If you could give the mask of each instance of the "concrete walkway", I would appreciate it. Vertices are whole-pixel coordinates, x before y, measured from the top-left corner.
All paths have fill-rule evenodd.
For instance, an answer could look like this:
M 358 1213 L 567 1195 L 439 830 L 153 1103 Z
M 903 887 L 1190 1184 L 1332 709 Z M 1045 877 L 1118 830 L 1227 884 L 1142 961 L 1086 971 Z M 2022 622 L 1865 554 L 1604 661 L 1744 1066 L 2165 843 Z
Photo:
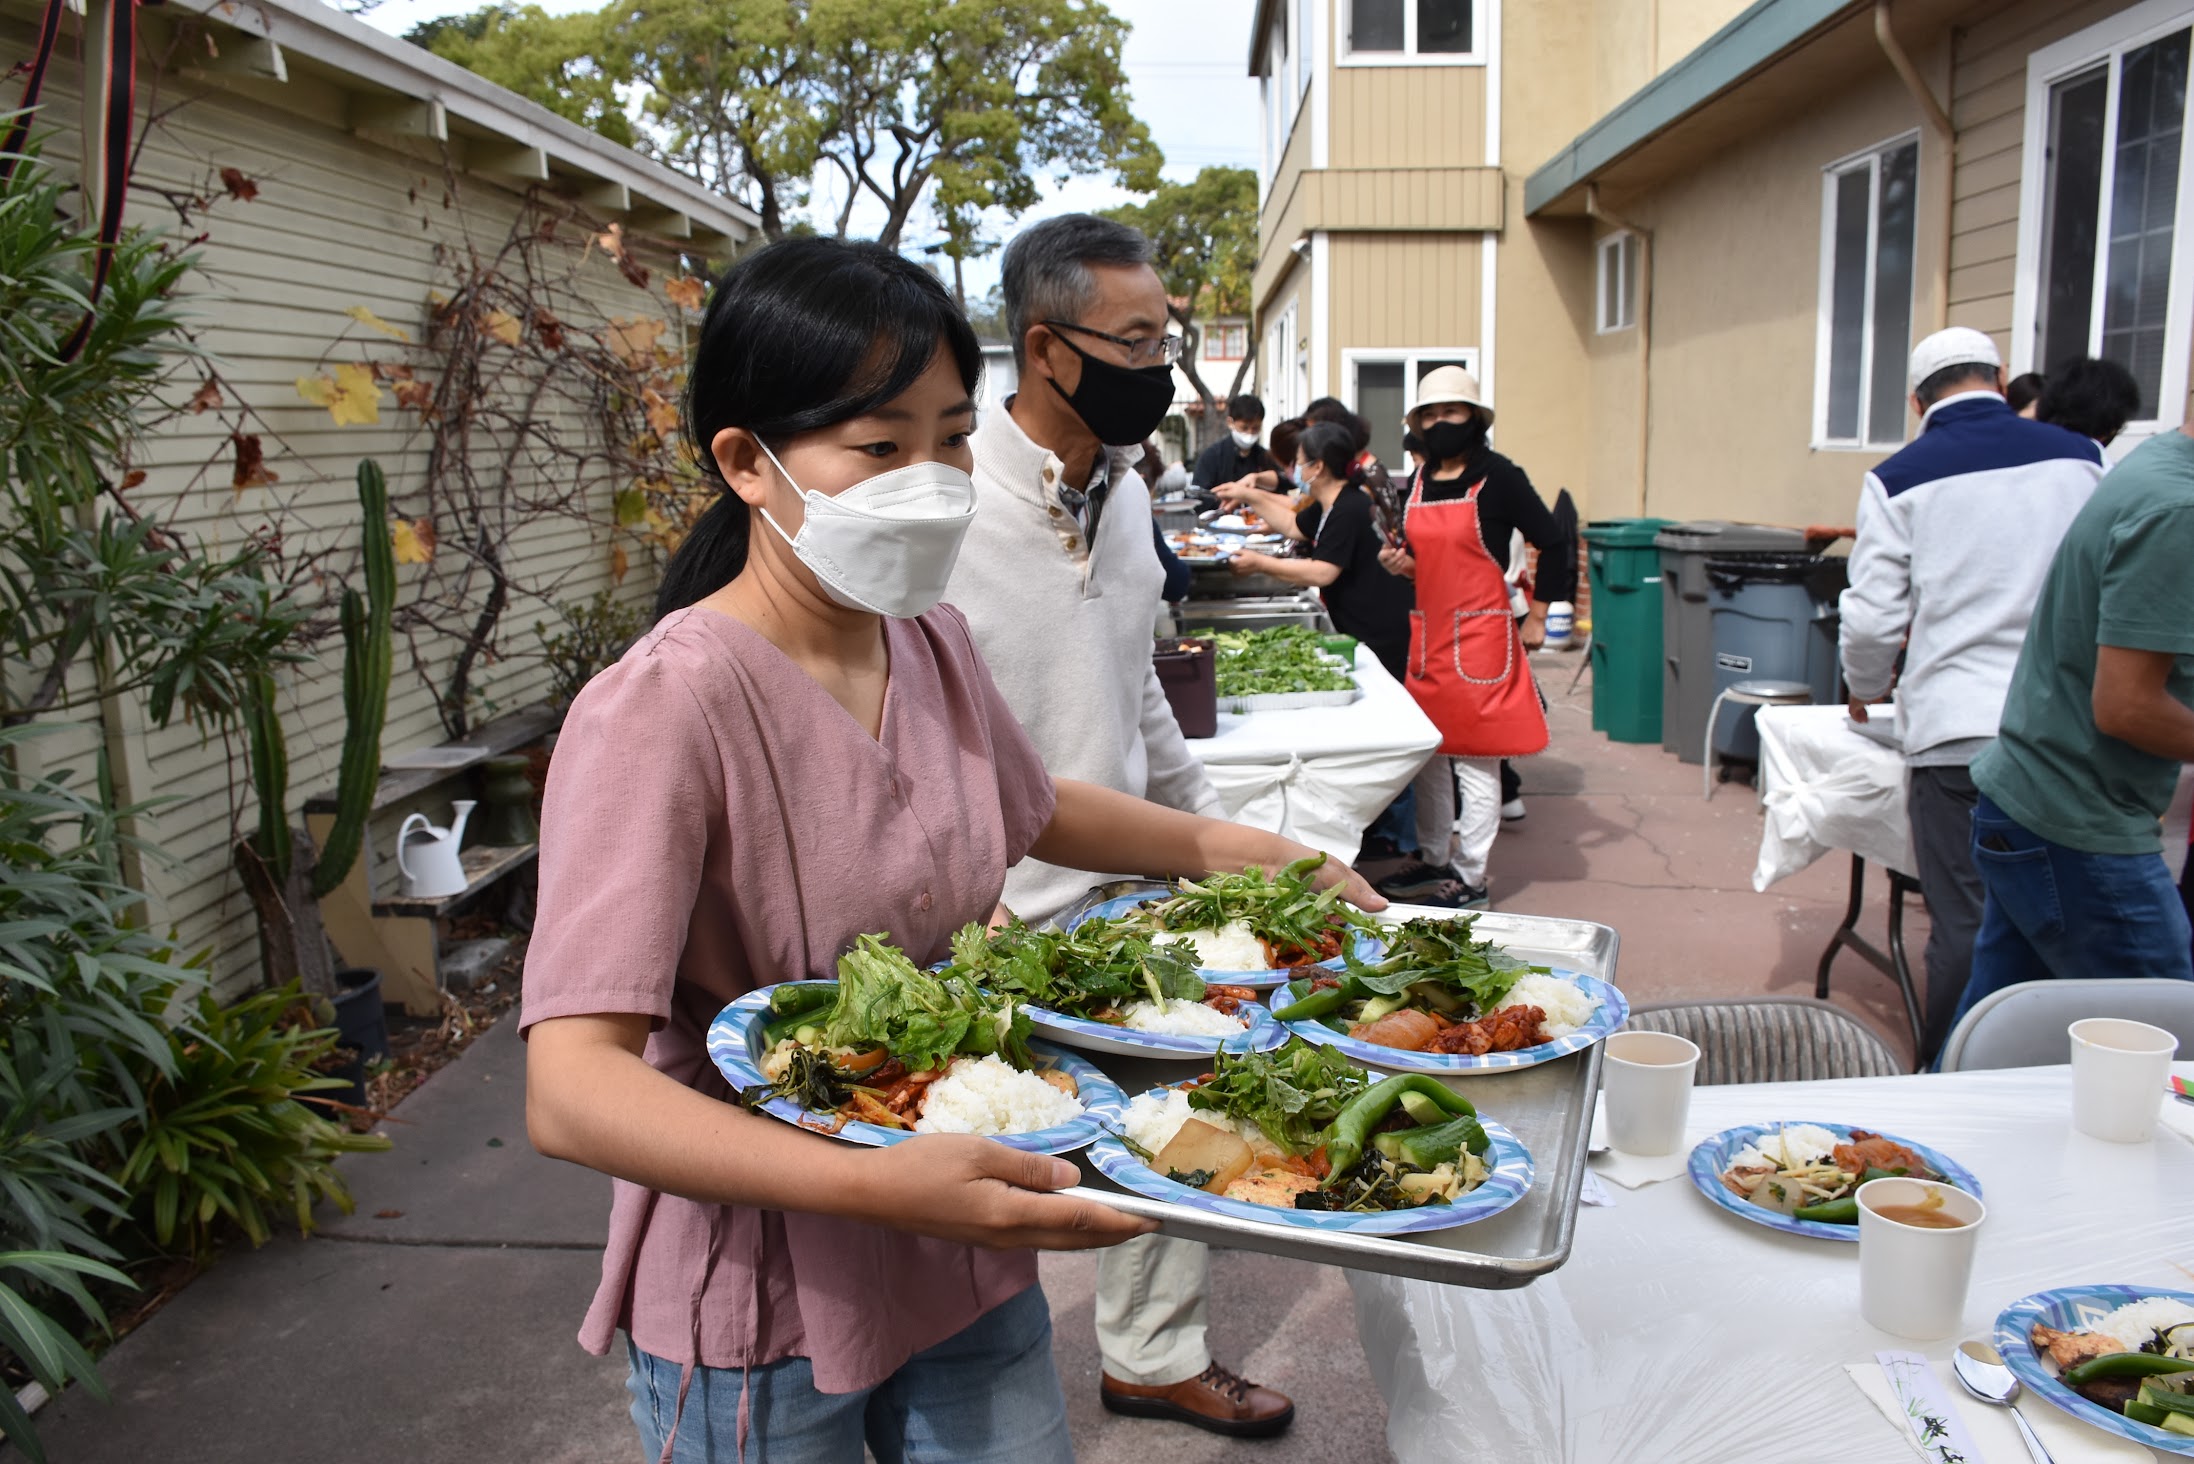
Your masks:
M 108 1355 L 111 1407 L 73 1391 L 39 1416 L 52 1458 L 65 1464 L 158 1459 L 163 1464 L 600 1464 L 639 1456 L 624 1402 L 622 1359 L 587 1357 L 572 1339 L 598 1276 L 608 1182 L 534 1154 L 523 1134 L 523 1047 L 507 1020 L 403 1103 L 392 1152 L 344 1160 L 359 1208 L 310 1242 L 288 1239 L 228 1257 Z M 1528 819 L 1504 829 L 1493 858 L 1493 895 L 1504 909 L 1606 920 L 1624 935 L 1619 980 L 1633 1000 L 1810 991 L 1813 965 L 1842 912 L 1845 862 L 1832 858 L 1760 896 L 1749 889 L 1761 822 L 1751 790 L 1730 784 L 1702 803 L 1697 770 L 1654 748 L 1612 744 L 1589 730 L 1589 685 L 1569 695 L 1573 658 L 1535 657 L 1554 703 L 1554 749 L 1523 764 Z M 1214 1255 L 1213 1347 L 1218 1358 L 1295 1397 L 1301 1417 L 1280 1441 L 1234 1443 L 1178 1426 L 1115 1418 L 1098 1408 L 1091 1314 L 1094 1258 L 1047 1256 L 1043 1264 L 1078 1455 L 1087 1464 L 1207 1464 L 1235 1460 L 1370 1464 L 1386 1460 L 1383 1405 L 1364 1366 L 1345 1278 L 1334 1270 L 1240 1252 Z M 1848 956 L 1840 963 L 1836 998 L 1903 1048 L 1901 1018 L 1890 981 Z M 1909 935 L 1915 963 L 1925 940 L 1924 912 Z M 1867 919 L 1880 932 L 1879 884 Z

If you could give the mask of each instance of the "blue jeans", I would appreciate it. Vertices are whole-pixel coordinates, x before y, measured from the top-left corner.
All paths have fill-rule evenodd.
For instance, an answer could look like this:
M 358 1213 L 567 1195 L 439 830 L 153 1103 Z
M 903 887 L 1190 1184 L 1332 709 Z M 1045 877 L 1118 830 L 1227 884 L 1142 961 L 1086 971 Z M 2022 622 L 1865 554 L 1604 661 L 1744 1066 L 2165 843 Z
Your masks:
M 1417 842 L 1415 832 L 1415 802 L 1413 786 L 1405 786 L 1400 793 L 1382 812 L 1367 832 L 1366 837 L 1383 836 L 1404 852 L 1417 853 Z
M 880 1385 L 860 1393 L 826 1394 L 815 1389 L 810 1361 L 798 1356 L 750 1369 L 697 1367 L 681 1415 L 677 1407 L 681 1366 L 628 1346 L 632 1411 L 645 1450 L 644 1464 L 656 1464 L 677 1416 L 674 1464 L 727 1464 L 742 1457 L 751 1464 L 861 1464 L 864 1441 L 880 1464 L 1071 1464 L 1072 1452 L 1062 1391 L 1052 1357 L 1049 1309 L 1040 1286 L 1032 1286 L 940 1343 L 916 1354 Z M 744 1390 L 748 1414 L 744 1448 L 740 1448 L 738 1418 Z
M 1973 858 L 1987 892 L 1969 978 L 1957 1012 L 1959 1017 L 1989 993 L 2014 984 L 2041 979 L 2113 976 L 2194 979 L 2194 953 L 2187 911 L 2160 855 L 2089 854 L 2044 839 L 2013 820 L 1984 794 L 1978 798 L 1973 818 Z

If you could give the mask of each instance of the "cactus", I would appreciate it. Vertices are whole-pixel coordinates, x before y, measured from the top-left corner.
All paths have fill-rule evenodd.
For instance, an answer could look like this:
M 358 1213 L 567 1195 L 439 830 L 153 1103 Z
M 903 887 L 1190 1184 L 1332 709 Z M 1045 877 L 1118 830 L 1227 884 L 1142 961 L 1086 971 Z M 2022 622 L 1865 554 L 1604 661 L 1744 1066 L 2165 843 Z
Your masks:
M 288 879 L 293 857 L 293 839 L 286 813 L 288 777 L 286 743 L 279 713 L 275 681 L 270 673 L 262 669 L 254 675 L 244 709 L 248 725 L 250 771 L 259 806 L 259 827 L 253 842 L 254 851 L 269 869 L 277 886 Z
M 382 734 L 392 669 L 392 617 L 396 586 L 385 477 L 374 459 L 359 462 L 357 481 L 365 529 L 363 550 L 366 596 L 347 588 L 340 603 L 340 623 L 345 645 L 344 678 L 345 732 L 338 779 L 336 817 L 312 874 L 312 892 L 322 898 L 343 881 L 358 858 L 379 775 Z

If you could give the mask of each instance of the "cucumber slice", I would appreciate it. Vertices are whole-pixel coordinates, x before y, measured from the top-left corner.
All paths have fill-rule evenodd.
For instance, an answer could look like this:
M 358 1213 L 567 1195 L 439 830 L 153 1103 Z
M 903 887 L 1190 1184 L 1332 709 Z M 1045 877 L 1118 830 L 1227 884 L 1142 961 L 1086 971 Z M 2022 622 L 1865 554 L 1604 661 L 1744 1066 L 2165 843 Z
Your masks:
M 1416 1092 L 1404 1092 L 1398 1101 L 1408 1114 L 1420 1125 L 1431 1126 L 1443 1123 L 1451 1116 L 1432 1099 Z

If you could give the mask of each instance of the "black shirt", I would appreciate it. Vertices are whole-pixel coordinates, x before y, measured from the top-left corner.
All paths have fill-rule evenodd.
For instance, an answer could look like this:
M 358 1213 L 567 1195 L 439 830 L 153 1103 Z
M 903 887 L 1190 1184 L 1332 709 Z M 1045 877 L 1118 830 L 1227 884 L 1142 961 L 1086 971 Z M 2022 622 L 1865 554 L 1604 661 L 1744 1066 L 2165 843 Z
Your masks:
M 1329 513 L 1315 500 L 1296 513 L 1296 524 L 1310 544 L 1309 558 L 1338 566 L 1340 575 L 1322 594 L 1336 629 L 1368 646 L 1386 669 L 1399 679 L 1405 674 L 1410 612 L 1415 606 L 1411 582 L 1387 572 L 1378 562 L 1380 539 L 1373 522 L 1370 500 L 1363 490 L 1351 485 L 1343 489 Z
M 1251 472 L 1277 470 L 1277 462 L 1261 443 L 1246 450 L 1239 447 L 1230 433 L 1206 448 L 1198 455 L 1191 480 L 1194 487 L 1207 488 L 1239 480 Z
M 1526 541 L 1543 552 L 1534 581 L 1534 597 L 1542 603 L 1576 599 L 1576 571 L 1568 539 L 1520 466 L 1489 448 L 1479 447 L 1466 456 L 1464 472 L 1450 480 L 1426 479 L 1423 496 L 1426 502 L 1450 501 L 1466 496 L 1472 486 L 1484 480 L 1477 501 L 1481 537 L 1495 564 L 1506 571 L 1513 532 L 1521 532 Z

